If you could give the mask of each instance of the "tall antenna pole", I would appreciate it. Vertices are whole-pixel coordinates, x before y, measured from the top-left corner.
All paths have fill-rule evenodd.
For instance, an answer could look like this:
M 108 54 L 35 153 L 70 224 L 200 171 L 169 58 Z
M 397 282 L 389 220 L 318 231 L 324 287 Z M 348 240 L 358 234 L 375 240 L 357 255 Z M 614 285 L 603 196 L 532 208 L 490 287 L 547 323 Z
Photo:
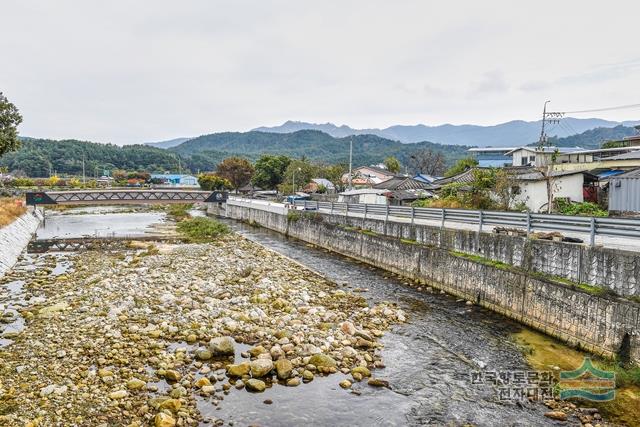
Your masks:
M 351 136 L 350 141 L 349 160 L 349 173 L 348 178 L 349 190 L 353 190 L 352 183 L 352 164 L 353 144 L 353 136 Z
M 544 104 L 543 111 L 541 132 L 538 146 L 542 149 L 543 146 L 544 148 L 546 138 L 545 133 L 545 125 L 547 116 L 546 112 L 546 108 L 547 104 L 551 101 L 547 100 Z
M 83 181 L 83 185 L 86 185 L 86 181 L 85 166 L 85 154 L 83 151 L 82 165 Z

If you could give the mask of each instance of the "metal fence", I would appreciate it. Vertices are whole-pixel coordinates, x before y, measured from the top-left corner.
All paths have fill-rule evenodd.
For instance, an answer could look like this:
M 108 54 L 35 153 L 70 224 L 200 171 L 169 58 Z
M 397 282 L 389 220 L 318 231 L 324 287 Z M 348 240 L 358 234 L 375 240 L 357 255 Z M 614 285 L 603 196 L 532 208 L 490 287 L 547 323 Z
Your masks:
M 332 202 L 304 201 L 296 201 L 295 205 L 307 209 L 320 211 L 348 216 L 359 216 L 380 219 L 387 221 L 397 221 L 401 219 L 414 223 L 418 220 L 425 220 L 438 221 L 443 228 L 447 222 L 465 223 L 477 225 L 480 232 L 485 225 L 516 227 L 530 232 L 535 231 L 559 231 L 588 234 L 590 245 L 595 245 L 595 236 L 614 236 L 632 238 L 640 238 L 640 219 L 573 216 L 511 212 L 456 209 L 424 208 L 370 204 L 352 204 Z

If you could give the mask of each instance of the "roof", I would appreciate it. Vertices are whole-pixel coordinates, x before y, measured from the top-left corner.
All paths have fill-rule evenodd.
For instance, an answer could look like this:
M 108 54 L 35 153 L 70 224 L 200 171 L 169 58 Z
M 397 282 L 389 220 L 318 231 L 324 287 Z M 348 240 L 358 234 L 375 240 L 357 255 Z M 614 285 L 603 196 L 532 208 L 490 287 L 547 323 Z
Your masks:
M 429 183 L 431 183 L 438 179 L 438 178 L 427 174 L 417 173 L 413 178 L 413 179 L 424 182 Z
M 392 191 L 386 194 L 390 197 L 397 200 L 415 200 L 423 198 L 431 197 L 435 196 L 433 192 L 426 190 L 398 190 L 396 191 Z
M 439 186 L 451 183 L 470 183 L 474 181 L 473 170 L 477 168 L 471 168 L 457 175 L 450 177 L 437 180 L 432 183 Z
M 503 152 L 510 152 L 518 149 L 518 147 L 474 147 L 476 148 L 471 148 L 467 150 L 470 152 L 498 152 L 496 153 Z
M 152 179 L 153 178 L 160 178 L 173 179 L 192 178 L 196 179 L 196 177 L 192 175 L 184 174 L 151 174 Z
M 627 171 L 616 169 L 596 168 L 598 169 L 589 170 L 588 172 L 593 175 L 597 176 L 601 179 L 608 178 L 622 174 L 626 172 Z
M 430 184 L 410 177 L 404 176 L 396 176 L 389 179 L 373 186 L 375 188 L 393 190 L 399 190 L 422 189 L 430 189 L 434 187 Z
M 354 169 L 357 171 L 360 169 L 366 168 L 379 173 L 384 174 L 388 176 L 393 176 L 393 173 L 386 169 L 375 166 L 361 166 Z
M 319 185 L 323 185 L 326 188 L 330 189 L 334 189 L 335 187 L 333 183 L 327 179 L 323 178 L 315 178 L 311 179 L 311 181 Z
M 578 152 L 585 151 L 582 147 L 548 147 L 526 146 L 516 148 L 504 154 L 509 155 L 517 151 L 522 150 L 534 152 L 554 153 L 557 149 L 559 153 L 564 154 L 574 153 Z
M 617 176 L 616 175 L 615 179 L 636 179 L 640 178 L 640 168 L 638 168 Z
M 606 158 L 606 160 L 640 160 L 640 150 L 636 150 L 630 152 L 613 156 Z

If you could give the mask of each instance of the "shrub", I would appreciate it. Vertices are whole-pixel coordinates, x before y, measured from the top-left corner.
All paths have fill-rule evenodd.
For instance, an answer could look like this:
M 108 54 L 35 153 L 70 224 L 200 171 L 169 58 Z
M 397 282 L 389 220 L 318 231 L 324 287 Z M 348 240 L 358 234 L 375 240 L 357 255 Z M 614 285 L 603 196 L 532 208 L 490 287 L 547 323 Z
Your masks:
M 186 219 L 178 223 L 177 230 L 186 237 L 189 242 L 205 242 L 210 241 L 230 232 L 230 230 L 228 226 L 213 219 L 205 217 L 198 217 L 194 218 Z
M 608 212 L 596 204 L 591 202 L 572 203 L 572 202 L 562 199 L 556 199 L 554 202 L 558 212 L 564 215 L 581 216 L 587 216 L 604 217 L 608 216 Z
M 169 206 L 167 211 L 167 215 L 176 221 L 180 221 L 191 216 L 188 211 L 192 208 L 193 204 L 173 204 Z
M 9 186 L 16 187 L 30 187 L 34 186 L 34 182 L 32 179 L 28 178 L 15 178 L 9 182 Z

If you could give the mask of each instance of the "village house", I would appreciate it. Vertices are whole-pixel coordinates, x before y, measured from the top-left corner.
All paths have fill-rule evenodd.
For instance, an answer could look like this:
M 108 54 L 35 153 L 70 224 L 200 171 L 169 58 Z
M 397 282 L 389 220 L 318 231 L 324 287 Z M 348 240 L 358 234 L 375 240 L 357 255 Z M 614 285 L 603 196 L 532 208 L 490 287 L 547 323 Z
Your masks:
M 357 187 L 362 186 L 372 186 L 392 178 L 394 174 L 388 170 L 375 166 L 362 166 L 352 170 L 352 185 Z M 341 181 L 346 185 L 349 181 L 349 174 L 346 173 L 341 176 Z

